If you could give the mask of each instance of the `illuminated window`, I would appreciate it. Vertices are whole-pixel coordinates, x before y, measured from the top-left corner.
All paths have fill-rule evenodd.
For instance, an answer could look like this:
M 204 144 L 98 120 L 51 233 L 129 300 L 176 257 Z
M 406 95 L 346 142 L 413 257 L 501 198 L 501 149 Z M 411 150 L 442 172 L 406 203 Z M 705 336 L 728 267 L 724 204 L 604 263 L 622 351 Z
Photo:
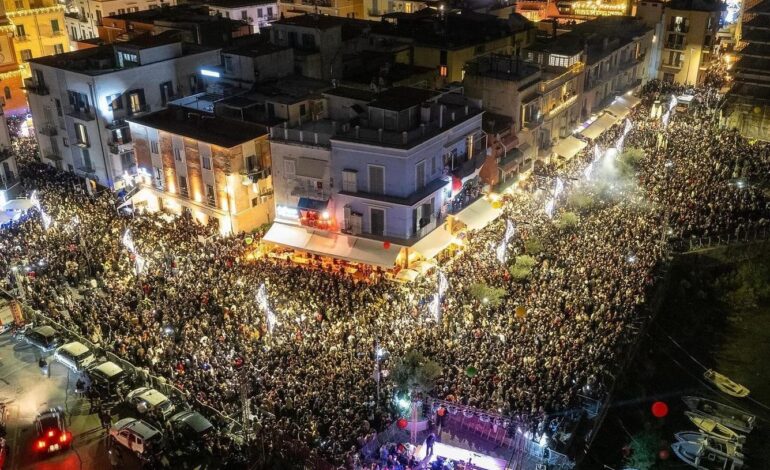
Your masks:
M 128 101 L 129 109 L 131 113 L 137 113 L 142 111 L 144 107 L 145 103 L 144 92 L 143 90 L 131 90 L 128 95 Z
M 88 136 L 86 127 L 80 123 L 76 123 L 75 126 L 76 135 L 78 144 L 84 146 L 88 146 L 89 144 Z
M 448 73 L 447 67 L 443 65 L 441 66 L 440 67 L 440 76 L 443 77 L 447 77 Z

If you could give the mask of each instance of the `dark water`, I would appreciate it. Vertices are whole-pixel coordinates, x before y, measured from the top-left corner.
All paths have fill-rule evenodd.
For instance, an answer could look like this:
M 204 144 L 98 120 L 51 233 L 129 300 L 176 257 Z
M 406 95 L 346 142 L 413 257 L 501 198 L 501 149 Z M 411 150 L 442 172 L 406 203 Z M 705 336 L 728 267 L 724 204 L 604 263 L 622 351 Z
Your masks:
M 770 285 L 770 246 L 755 246 L 718 250 L 702 254 L 681 256 L 672 264 L 663 305 L 648 333 L 643 337 L 639 352 L 628 371 L 620 378 L 612 405 L 590 453 L 580 468 L 587 469 L 624 468 L 623 450 L 632 440 L 652 442 L 646 447 L 652 456 L 651 469 L 689 468 L 674 455 L 660 455 L 659 451 L 670 448 L 675 432 L 696 429 L 684 415 L 683 395 L 701 396 L 744 409 L 757 416 L 757 428 L 748 436 L 744 449 L 746 469 L 770 469 L 770 298 L 741 295 L 747 291 L 742 279 L 754 276 L 754 292 Z M 704 368 L 697 362 L 722 373 L 752 390 L 749 398 L 734 398 L 719 392 L 702 378 Z M 657 399 L 669 405 L 669 415 L 662 419 L 653 418 L 650 407 Z M 747 297 L 759 299 L 750 307 L 739 301 Z M 744 277 L 736 277 L 740 270 Z

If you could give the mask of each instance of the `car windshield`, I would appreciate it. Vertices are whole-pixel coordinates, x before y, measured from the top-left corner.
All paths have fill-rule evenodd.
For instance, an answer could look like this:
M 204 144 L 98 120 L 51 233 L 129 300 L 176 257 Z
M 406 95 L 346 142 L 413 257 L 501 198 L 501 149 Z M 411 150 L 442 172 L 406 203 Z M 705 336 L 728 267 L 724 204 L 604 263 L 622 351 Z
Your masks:
M 51 415 L 47 415 L 40 418 L 41 428 L 45 431 L 51 429 L 58 429 L 59 427 L 58 421 L 55 416 Z
M 84 359 L 90 355 L 92 353 L 87 349 L 81 353 L 77 355 L 73 355 L 74 358 L 78 360 Z

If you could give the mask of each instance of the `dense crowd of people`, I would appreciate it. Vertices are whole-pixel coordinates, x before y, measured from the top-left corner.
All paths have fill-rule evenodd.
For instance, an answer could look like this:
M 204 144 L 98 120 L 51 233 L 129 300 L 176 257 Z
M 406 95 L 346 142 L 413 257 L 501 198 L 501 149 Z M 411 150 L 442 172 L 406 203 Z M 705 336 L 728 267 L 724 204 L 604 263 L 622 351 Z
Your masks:
M 461 252 L 440 265 L 449 285 L 438 322 L 426 307 L 437 286 L 434 274 L 405 287 L 391 282 L 369 282 L 284 261 L 250 256 L 255 245 L 245 243 L 245 234 L 221 237 L 187 215 L 123 214 L 109 191 L 89 195 L 77 178 L 38 164 L 26 163 L 22 173 L 27 191 L 37 190 L 44 210 L 56 223 L 46 231 L 35 212 L 0 232 L 0 273 L 15 267 L 28 270 L 24 286 L 27 302 L 134 364 L 167 379 L 188 396 L 232 416 L 240 416 L 244 389 L 259 423 L 258 431 L 279 452 L 283 443 L 300 441 L 335 463 L 350 462 L 366 435 L 396 419 L 390 406 L 377 406 L 373 350 L 376 344 L 389 352 L 391 362 L 415 348 L 444 367 L 432 395 L 508 416 L 519 425 L 541 430 L 547 416 L 574 407 L 578 393 L 600 394 L 607 375 L 617 369 L 625 344 L 635 340 L 636 325 L 670 238 L 742 232 L 752 224 L 766 224 L 770 208 L 760 186 L 770 171 L 770 146 L 749 142 L 732 131 L 715 128 L 711 114 L 716 98 L 712 89 L 688 89 L 696 98 L 689 112 L 672 117 L 668 126 L 648 115 L 653 102 L 685 91 L 653 81 L 643 89 L 643 102 L 628 116 L 634 125 L 624 140 L 625 148 L 639 148 L 643 155 L 629 184 L 599 172 L 589 181 L 583 177 L 585 167 L 594 157 L 594 143 L 604 150 L 613 146 L 625 128 L 622 121 L 571 161 L 542 169 L 549 187 L 557 174 L 568 188 L 557 198 L 553 218 L 543 210 L 550 191 L 528 189 L 505 195 L 503 216 L 485 228 L 468 234 Z M 508 265 L 524 252 L 537 260 L 527 280 L 511 277 Z M 487 303 L 470 293 L 475 282 L 506 290 L 501 303 Z M 255 295 L 263 284 L 278 321 L 271 334 Z M 494 253 L 510 219 L 518 229 L 507 249 L 509 263 L 501 264 Z M 136 259 L 121 242 L 128 228 L 145 263 L 138 275 Z M 393 384 L 384 380 L 383 403 L 393 396 Z M 568 211 L 578 216 L 575 223 L 560 223 Z M 542 248 L 533 250 L 531 240 L 538 239 Z M 6 288 L 15 287 L 9 275 Z M 522 306 L 524 315 L 512 314 Z

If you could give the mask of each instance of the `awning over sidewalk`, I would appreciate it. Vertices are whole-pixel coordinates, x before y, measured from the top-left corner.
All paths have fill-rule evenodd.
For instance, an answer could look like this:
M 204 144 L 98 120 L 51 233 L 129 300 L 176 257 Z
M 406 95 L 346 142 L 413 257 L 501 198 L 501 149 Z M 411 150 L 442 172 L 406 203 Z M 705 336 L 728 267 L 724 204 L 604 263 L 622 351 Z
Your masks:
M 503 209 L 495 209 L 488 200 L 481 198 L 461 211 L 456 215 L 456 219 L 466 225 L 467 229 L 476 230 L 481 229 L 501 215 Z
M 595 139 L 617 122 L 619 119 L 615 116 L 608 113 L 604 113 L 580 133 L 585 137 L 591 139 Z
M 262 241 L 322 256 L 328 256 L 352 262 L 388 268 L 392 268 L 403 247 L 392 243 L 388 249 L 384 248 L 384 242 L 323 231 L 316 231 L 297 226 L 292 226 L 276 222 L 264 236 Z
M 453 237 L 444 227 L 443 223 L 442 225 L 435 229 L 426 236 L 421 239 L 410 248 L 410 251 L 415 251 L 427 259 L 431 259 L 451 244 Z
M 571 159 L 573 157 L 584 148 L 588 145 L 583 141 L 571 135 L 561 140 L 553 147 L 553 152 L 567 159 Z
M 624 95 L 620 97 L 620 100 L 624 102 L 628 108 L 632 109 L 641 103 L 641 98 L 631 95 Z
M 612 104 L 604 110 L 612 114 L 619 119 L 623 119 L 630 113 L 630 109 L 625 102 L 617 98 Z

